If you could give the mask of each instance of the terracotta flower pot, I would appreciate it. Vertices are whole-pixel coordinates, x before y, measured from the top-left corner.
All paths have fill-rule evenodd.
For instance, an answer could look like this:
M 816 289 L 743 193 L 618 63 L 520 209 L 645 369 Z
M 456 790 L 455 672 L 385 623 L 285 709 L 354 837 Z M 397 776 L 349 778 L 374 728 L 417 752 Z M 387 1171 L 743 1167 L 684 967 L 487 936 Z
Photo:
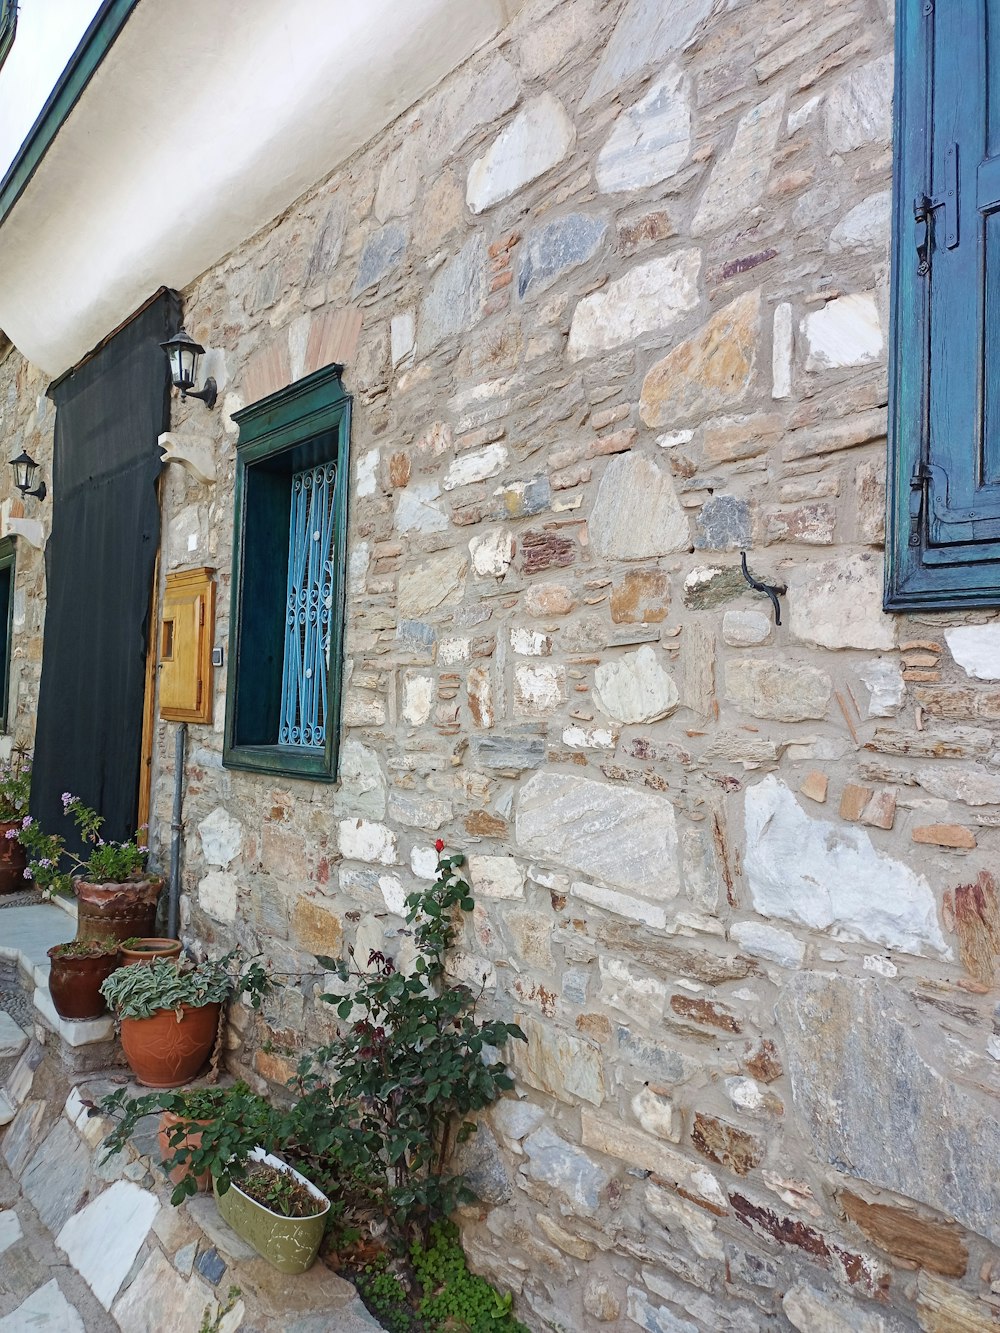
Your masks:
M 99 989 L 103 982 L 119 965 L 116 953 L 85 957 L 60 957 L 58 951 L 61 946 L 54 946 L 47 951 L 51 964 L 49 979 L 49 989 L 56 1012 L 64 1019 L 91 1019 L 100 1017 L 107 1012 L 107 1005 Z
M 178 961 L 182 947 L 180 940 L 157 937 L 140 938 L 134 946 L 122 946 L 120 952 L 122 959 L 122 967 L 138 963 L 148 964 L 156 958 Z
M 169 1160 L 181 1145 L 196 1149 L 201 1147 L 202 1131 L 197 1126 L 204 1127 L 212 1122 L 205 1120 L 188 1120 L 172 1112 L 164 1111 L 161 1115 L 158 1131 L 158 1145 L 162 1162 Z M 179 1184 L 191 1174 L 191 1166 L 182 1163 L 168 1171 L 169 1180 L 175 1185 Z M 206 1192 L 211 1189 L 212 1179 L 210 1170 L 195 1177 L 198 1191 Z M 170 1141 L 171 1131 L 179 1124 L 185 1124 L 189 1127 L 179 1144 L 172 1145 Z
M 21 820 L 0 822 L 0 894 L 12 893 L 30 887 L 23 877 L 26 866 L 26 850 L 16 838 L 6 838 L 7 831 L 21 828 Z
M 163 880 L 158 878 L 145 878 L 119 883 L 94 884 L 78 879 L 73 886 L 78 903 L 77 939 L 112 937 L 120 941 L 133 937 L 150 938 L 154 929 L 157 901 L 163 886 Z
M 191 1080 L 200 1070 L 209 1056 L 215 1041 L 221 1007 L 219 1003 L 211 1003 L 195 1008 L 185 1004 L 178 1010 L 161 1010 L 148 1018 L 121 1018 L 121 1038 L 123 1050 L 138 1082 L 146 1087 L 167 1088 L 180 1086 Z

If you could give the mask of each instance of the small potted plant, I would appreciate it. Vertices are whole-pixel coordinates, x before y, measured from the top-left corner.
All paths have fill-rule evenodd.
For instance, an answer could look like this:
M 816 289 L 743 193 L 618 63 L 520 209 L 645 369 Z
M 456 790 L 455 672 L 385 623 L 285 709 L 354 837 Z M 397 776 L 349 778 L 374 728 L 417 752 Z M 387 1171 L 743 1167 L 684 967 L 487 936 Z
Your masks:
M 88 854 L 83 858 L 68 850 L 61 835 L 45 832 L 30 815 L 23 816 L 17 837 L 28 853 L 28 874 L 47 896 L 76 894 L 78 902 L 78 939 L 113 937 L 120 941 L 130 937 L 152 937 L 157 903 L 164 881 L 145 872 L 148 850 L 142 829 L 122 843 L 100 837 L 104 819 L 69 792 L 62 793 L 63 812 L 74 820 Z
M 17 838 L 21 823 L 27 811 L 30 792 L 31 772 L 31 757 L 24 750 L 16 749 L 10 759 L 0 767 L 0 894 L 12 893 L 25 888 L 26 851 Z
M 102 1099 L 99 1109 L 120 1121 L 104 1141 L 105 1161 L 114 1153 L 124 1150 L 141 1118 L 160 1113 L 157 1141 L 164 1170 L 174 1187 L 170 1201 L 176 1206 L 198 1190 L 210 1190 L 213 1178 L 219 1179 L 224 1193 L 233 1175 L 242 1173 L 251 1152 L 262 1142 L 272 1144 L 275 1131 L 275 1113 L 270 1104 L 241 1081 L 229 1087 L 202 1087 L 183 1091 L 151 1093 L 135 1098 L 124 1087 Z
M 164 958 L 120 968 L 103 983 L 102 992 L 120 1024 L 122 1048 L 139 1083 L 154 1088 L 175 1088 L 191 1080 L 203 1066 L 215 1043 L 222 1005 L 234 995 L 248 994 L 255 1009 L 271 984 L 260 962 L 253 962 L 240 971 L 235 950 L 220 959 L 178 966 Z
M 322 1240 L 331 1204 L 329 1199 L 304 1176 L 259 1146 L 250 1153 L 245 1173 L 223 1190 L 218 1179 L 213 1177 L 213 1189 L 220 1214 L 230 1226 L 276 1269 L 287 1274 L 302 1274 L 313 1264 Z
M 121 942 L 120 951 L 123 966 L 141 963 L 150 963 L 156 958 L 160 958 L 175 961 L 179 960 L 182 946 L 180 941 L 162 937 L 131 937 Z
M 56 1012 L 64 1019 L 81 1020 L 98 1018 L 107 1012 L 107 1006 L 100 987 L 118 966 L 118 943 L 115 939 L 95 940 L 71 940 L 49 948 L 47 953 L 50 960 L 49 989 Z

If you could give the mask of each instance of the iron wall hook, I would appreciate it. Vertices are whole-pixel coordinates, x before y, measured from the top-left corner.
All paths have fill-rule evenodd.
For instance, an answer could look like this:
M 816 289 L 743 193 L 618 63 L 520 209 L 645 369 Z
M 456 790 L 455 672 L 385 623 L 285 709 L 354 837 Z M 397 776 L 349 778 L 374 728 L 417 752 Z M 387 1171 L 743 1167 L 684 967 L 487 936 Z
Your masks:
M 780 605 L 777 597 L 786 593 L 787 589 L 786 585 L 769 585 L 755 579 L 750 573 L 747 566 L 747 560 L 745 550 L 741 554 L 741 564 L 743 576 L 748 584 L 754 589 L 763 593 L 768 596 L 774 609 L 775 625 L 780 627 L 781 623 Z

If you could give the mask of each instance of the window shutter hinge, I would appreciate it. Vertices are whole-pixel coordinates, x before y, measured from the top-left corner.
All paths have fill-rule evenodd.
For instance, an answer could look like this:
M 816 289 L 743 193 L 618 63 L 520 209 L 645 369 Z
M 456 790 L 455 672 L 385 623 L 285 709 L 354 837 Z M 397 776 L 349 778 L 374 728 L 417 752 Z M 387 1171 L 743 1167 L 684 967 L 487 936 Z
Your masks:
M 959 145 L 953 142 L 946 150 L 943 167 L 944 195 L 935 199 L 925 192 L 914 200 L 914 219 L 917 226 L 915 244 L 918 262 L 918 273 L 925 275 L 929 272 L 934 226 L 934 212 L 943 209 L 944 238 L 945 248 L 952 251 L 959 246 Z
M 205 604 L 203 599 L 199 599 L 199 626 L 203 627 L 205 623 Z
M 927 463 L 921 460 L 915 465 L 910 482 L 909 513 L 910 526 L 909 539 L 909 546 L 919 546 L 921 542 L 921 529 L 924 509 L 926 504 L 928 486 L 931 474 Z
M 203 687 L 203 683 L 200 678 L 197 683 L 196 704 L 196 710 L 200 710 L 202 706 Z

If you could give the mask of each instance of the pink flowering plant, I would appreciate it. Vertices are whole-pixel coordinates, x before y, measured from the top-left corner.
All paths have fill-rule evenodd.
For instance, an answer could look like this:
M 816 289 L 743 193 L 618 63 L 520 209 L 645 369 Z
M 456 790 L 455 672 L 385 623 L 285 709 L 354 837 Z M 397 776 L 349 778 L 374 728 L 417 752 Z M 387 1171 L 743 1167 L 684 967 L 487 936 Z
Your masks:
M 9 823 L 21 820 L 27 811 L 30 793 L 31 775 L 31 755 L 21 749 L 15 749 L 8 761 L 0 765 L 0 822 Z
M 64 791 L 62 798 L 64 813 L 73 819 L 85 845 L 89 845 L 89 853 L 82 857 L 67 849 L 62 835 L 45 832 L 30 815 L 23 816 L 20 827 L 9 831 L 6 837 L 17 837 L 28 853 L 28 864 L 24 877 L 33 880 L 46 896 L 71 894 L 74 878 L 81 878 L 92 883 L 118 883 L 130 880 L 145 869 L 148 855 L 144 825 L 131 839 L 121 842 L 106 840 L 99 835 L 105 820 L 73 794 Z

